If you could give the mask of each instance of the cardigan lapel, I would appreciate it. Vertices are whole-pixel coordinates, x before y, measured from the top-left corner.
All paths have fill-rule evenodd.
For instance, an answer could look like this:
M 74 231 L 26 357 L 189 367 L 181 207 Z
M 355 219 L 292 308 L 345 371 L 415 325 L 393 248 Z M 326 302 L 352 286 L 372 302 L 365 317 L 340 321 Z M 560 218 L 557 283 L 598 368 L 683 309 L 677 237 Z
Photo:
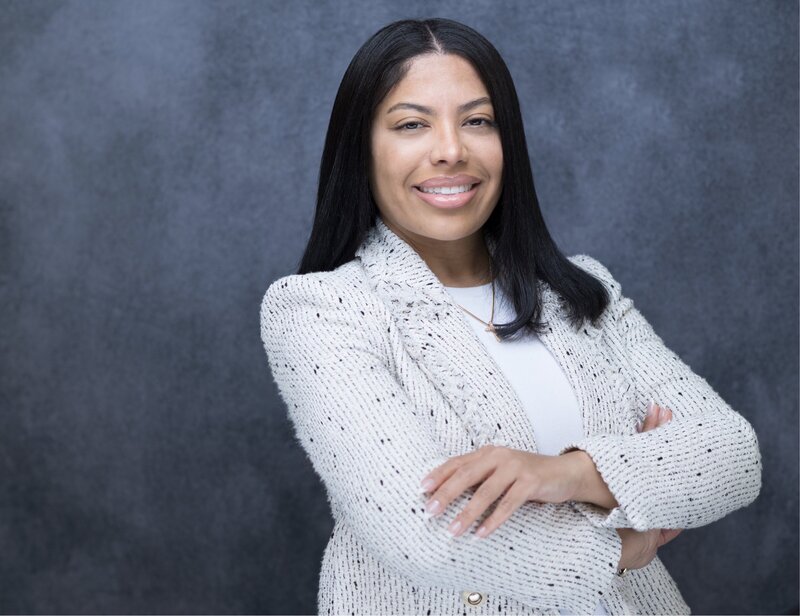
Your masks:
M 537 453 L 533 425 L 513 387 L 475 333 L 462 309 L 457 305 L 436 276 L 413 248 L 390 229 L 379 216 L 356 252 L 371 285 L 395 318 L 396 325 L 410 355 L 448 402 L 459 417 L 475 449 L 490 443 Z M 587 410 L 608 407 L 599 403 L 605 397 L 607 402 L 620 401 L 631 387 L 619 370 L 613 371 L 609 359 L 598 355 L 597 339 L 602 334 L 600 328 L 587 324 L 577 331 L 569 325 L 557 295 L 546 282 L 539 281 L 542 303 L 542 318 L 548 323 L 548 331 L 538 336 L 562 367 L 579 402 L 585 437 L 600 431 L 615 431 L 614 419 Z M 492 253 L 494 248 L 491 238 L 487 238 L 487 247 Z M 611 371 L 616 378 L 598 379 L 601 375 L 609 376 Z

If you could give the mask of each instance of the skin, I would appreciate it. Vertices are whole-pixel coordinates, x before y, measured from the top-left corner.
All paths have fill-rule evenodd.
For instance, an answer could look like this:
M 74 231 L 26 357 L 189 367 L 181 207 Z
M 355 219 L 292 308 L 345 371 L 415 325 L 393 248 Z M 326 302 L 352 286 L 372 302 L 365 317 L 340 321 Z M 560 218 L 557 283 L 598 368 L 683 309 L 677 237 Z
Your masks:
M 656 556 L 658 548 L 675 538 L 684 529 L 653 529 L 639 532 L 628 528 L 618 528 L 617 531 L 622 541 L 622 550 L 618 567 L 630 569 L 642 568 L 649 564 Z M 641 429 L 637 425 L 637 431 L 642 432 L 657 428 L 672 419 L 672 411 L 664 407 L 664 414 L 650 413 L 646 416 L 645 421 Z M 661 407 L 656 406 L 656 410 Z
M 426 54 L 412 59 L 408 72 L 377 107 L 371 126 L 370 188 L 384 224 L 416 250 L 443 285 L 455 287 L 477 286 L 489 281 L 489 256 L 481 229 L 497 205 L 502 189 L 503 151 L 490 99 L 462 111 L 459 106 L 490 95 L 472 65 L 458 55 Z M 618 505 L 588 454 L 578 449 L 559 456 L 547 456 L 503 447 L 489 446 L 451 459 L 429 473 L 431 498 L 425 508 L 436 516 L 432 501 L 440 501 L 440 512 L 467 488 L 479 486 L 467 506 L 453 521 L 461 524 L 454 534 L 461 535 L 496 499 L 503 497 L 484 525 L 488 536 L 527 500 L 558 503 L 574 499 L 610 508 Z M 472 175 L 481 180 L 474 197 L 466 206 L 452 211 L 435 208 L 418 197 L 414 186 L 430 178 L 443 175 L 450 176 L 462 173 Z M 617 529 L 622 539 L 621 567 L 645 566 L 655 555 L 655 549 L 680 532 L 652 530 L 641 533 L 628 529 Z M 412 103 L 430 108 L 428 112 L 404 107 L 392 109 L 399 103 Z M 642 431 L 658 427 L 658 418 L 644 425 Z
M 488 282 L 489 256 L 481 229 L 498 202 L 502 187 L 503 156 L 499 130 L 493 124 L 495 119 L 493 106 L 488 102 L 464 112 L 458 112 L 459 105 L 488 96 L 488 92 L 470 63 L 456 55 L 425 54 L 414 59 L 407 74 L 378 106 L 372 122 L 370 187 L 384 223 L 400 237 L 412 246 L 444 285 L 457 287 L 474 286 Z M 453 176 L 462 173 L 473 175 L 481 181 L 473 198 L 465 207 L 447 211 L 436 208 L 418 198 L 414 186 L 437 175 Z M 402 108 L 386 113 L 398 103 L 413 103 L 432 108 L 433 114 Z
M 433 482 L 426 491 L 431 494 L 425 508 L 433 515 L 440 515 L 455 498 L 467 489 L 481 483 L 468 504 L 454 519 L 450 528 L 460 521 L 461 525 L 453 534 L 459 536 L 504 492 L 503 498 L 481 527 L 488 529 L 483 535 L 479 529 L 475 536 L 486 537 L 509 518 L 514 511 L 528 500 L 556 503 L 581 499 L 554 493 L 553 484 L 559 485 L 552 477 L 542 480 L 536 472 L 537 467 L 546 467 L 541 458 L 559 459 L 566 456 L 545 456 L 503 447 L 488 446 L 461 456 L 455 456 L 425 476 Z M 683 529 L 653 529 L 642 531 L 626 528 L 617 528 L 621 541 L 621 555 L 617 567 L 631 569 L 643 568 L 656 556 L 658 549 L 681 533 Z M 655 429 L 671 420 L 673 416 L 670 409 L 654 405 L 653 410 L 647 414 L 643 425 L 636 428 L 639 433 Z M 494 489 L 487 487 L 488 481 L 480 482 L 489 473 L 493 480 Z M 437 511 L 432 510 L 431 504 L 438 500 L 440 505 Z

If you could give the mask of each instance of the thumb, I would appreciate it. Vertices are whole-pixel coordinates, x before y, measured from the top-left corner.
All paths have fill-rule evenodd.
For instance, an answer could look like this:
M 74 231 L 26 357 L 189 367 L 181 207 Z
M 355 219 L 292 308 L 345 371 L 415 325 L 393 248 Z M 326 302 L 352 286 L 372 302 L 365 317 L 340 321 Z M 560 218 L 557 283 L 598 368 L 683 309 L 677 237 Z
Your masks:
M 658 548 L 665 544 L 673 540 L 677 535 L 681 533 L 683 529 L 661 529 L 661 530 L 658 542 Z

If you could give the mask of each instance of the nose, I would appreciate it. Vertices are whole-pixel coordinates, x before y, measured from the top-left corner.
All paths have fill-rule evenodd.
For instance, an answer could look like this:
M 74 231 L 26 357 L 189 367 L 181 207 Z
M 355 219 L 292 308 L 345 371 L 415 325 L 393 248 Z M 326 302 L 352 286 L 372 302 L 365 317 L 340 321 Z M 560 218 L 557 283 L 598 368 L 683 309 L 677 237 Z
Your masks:
M 457 129 L 448 126 L 444 126 L 435 133 L 434 140 L 431 150 L 431 160 L 432 164 L 446 163 L 452 165 L 465 161 L 467 156 L 463 141 Z

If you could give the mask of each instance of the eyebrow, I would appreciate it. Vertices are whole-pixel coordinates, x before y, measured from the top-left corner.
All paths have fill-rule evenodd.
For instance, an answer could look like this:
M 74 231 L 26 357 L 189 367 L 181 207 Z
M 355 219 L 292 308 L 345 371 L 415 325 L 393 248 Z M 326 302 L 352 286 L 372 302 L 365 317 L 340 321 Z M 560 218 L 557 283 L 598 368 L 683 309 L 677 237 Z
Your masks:
M 402 102 L 394 105 L 387 110 L 387 115 L 396 110 L 401 109 L 409 109 L 418 111 L 426 114 L 435 116 L 436 112 L 429 107 L 413 103 L 406 102 Z M 458 107 L 458 111 L 461 113 L 468 111 L 476 107 L 486 103 L 492 104 L 489 97 L 482 97 L 463 104 Z

